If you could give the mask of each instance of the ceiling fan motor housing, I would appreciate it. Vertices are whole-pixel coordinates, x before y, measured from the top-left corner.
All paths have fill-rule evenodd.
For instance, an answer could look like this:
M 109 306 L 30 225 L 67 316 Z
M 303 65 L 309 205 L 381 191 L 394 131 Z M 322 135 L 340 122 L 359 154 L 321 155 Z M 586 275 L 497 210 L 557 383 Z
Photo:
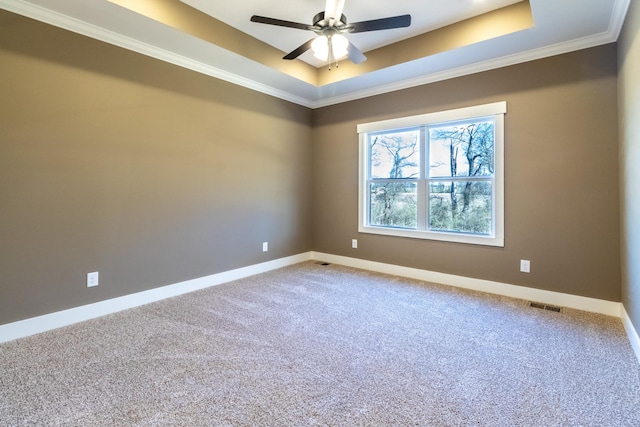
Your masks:
M 314 27 L 320 27 L 320 29 L 324 29 L 326 27 L 330 26 L 330 22 L 327 20 L 325 20 L 325 12 L 323 11 L 315 15 L 312 21 Z M 336 22 L 332 25 L 339 28 L 347 25 L 347 20 L 346 15 L 342 14 L 339 22 Z

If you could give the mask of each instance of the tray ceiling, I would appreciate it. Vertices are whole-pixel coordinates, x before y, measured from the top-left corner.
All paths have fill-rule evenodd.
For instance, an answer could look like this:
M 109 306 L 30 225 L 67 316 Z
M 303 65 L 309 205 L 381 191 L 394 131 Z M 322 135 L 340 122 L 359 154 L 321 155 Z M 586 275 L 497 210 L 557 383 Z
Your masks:
M 630 0 L 447 0 L 396 0 L 392 2 L 373 2 L 362 0 L 345 0 L 344 13 L 351 23 L 404 14 L 412 14 L 412 25 L 407 28 L 346 35 L 369 59 L 359 66 L 342 60 L 339 68 L 331 70 L 308 53 L 293 61 L 282 61 L 282 56 L 314 36 L 312 32 L 249 22 L 249 18 L 254 14 L 310 24 L 313 16 L 324 9 L 325 0 L 300 0 L 223 2 L 206 0 L 0 0 L 1 8 L 256 90 L 313 108 L 350 100 L 613 42 L 617 40 Z

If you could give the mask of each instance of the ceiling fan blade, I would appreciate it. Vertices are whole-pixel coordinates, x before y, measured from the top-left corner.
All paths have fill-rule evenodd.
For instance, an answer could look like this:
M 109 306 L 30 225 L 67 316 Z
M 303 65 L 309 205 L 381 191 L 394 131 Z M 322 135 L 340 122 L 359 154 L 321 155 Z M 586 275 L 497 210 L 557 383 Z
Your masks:
M 410 26 L 411 22 L 411 15 L 407 14 L 398 16 L 360 22 L 349 24 L 347 28 L 350 33 L 358 33 L 362 32 L 382 30 L 406 27 Z
M 325 16 L 327 20 L 333 18 L 335 22 L 340 21 L 343 12 L 345 0 L 327 0 L 325 8 Z
M 310 39 L 309 41 L 305 42 L 305 43 L 283 57 L 283 59 L 287 60 L 291 60 L 295 59 L 299 56 L 304 53 L 311 48 L 312 42 L 313 44 L 314 39 Z
M 353 63 L 358 64 L 359 64 L 367 60 L 366 56 L 356 47 L 353 43 L 349 42 L 348 51 L 348 57 Z
M 306 24 L 299 23 L 261 16 L 253 15 L 250 20 L 252 22 L 267 24 L 285 27 L 306 30 L 313 30 L 314 28 L 313 26 Z

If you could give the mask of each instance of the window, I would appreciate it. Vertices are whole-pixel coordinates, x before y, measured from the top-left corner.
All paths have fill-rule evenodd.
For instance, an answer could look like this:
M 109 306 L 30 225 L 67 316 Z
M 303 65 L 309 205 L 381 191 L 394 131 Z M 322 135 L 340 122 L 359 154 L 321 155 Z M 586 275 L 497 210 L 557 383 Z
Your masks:
M 360 139 L 359 221 L 359 232 L 495 246 L 503 246 L 504 215 L 503 152 L 505 102 L 357 125 Z

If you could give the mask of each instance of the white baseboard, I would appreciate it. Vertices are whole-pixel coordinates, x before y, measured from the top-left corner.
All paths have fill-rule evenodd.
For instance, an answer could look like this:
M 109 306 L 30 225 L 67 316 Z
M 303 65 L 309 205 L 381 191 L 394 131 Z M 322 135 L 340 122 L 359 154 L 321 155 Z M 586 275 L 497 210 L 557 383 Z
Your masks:
M 181 282 L 111 299 L 56 312 L 11 323 L 0 326 L 0 343 L 32 335 L 87 320 L 161 300 L 265 272 L 312 259 L 311 252 L 300 254 L 211 275 Z
M 621 303 L 544 290 L 521 286 L 436 272 L 353 258 L 316 252 L 312 252 L 311 256 L 314 260 L 318 260 L 358 268 L 431 282 L 526 300 L 602 314 L 618 317 L 621 316 Z
M 625 309 L 623 304 L 621 307 L 621 318 L 631 345 L 634 352 L 639 362 L 640 362 L 640 338 Z
M 640 355 L 640 340 L 620 303 L 496 282 L 453 275 L 342 256 L 316 252 L 308 252 L 283 258 L 156 288 L 145 291 L 19 321 L 0 326 L 0 343 L 28 336 L 135 307 L 272 270 L 310 260 L 324 261 L 341 265 L 474 290 L 538 302 L 588 311 L 622 318 L 636 355 Z

